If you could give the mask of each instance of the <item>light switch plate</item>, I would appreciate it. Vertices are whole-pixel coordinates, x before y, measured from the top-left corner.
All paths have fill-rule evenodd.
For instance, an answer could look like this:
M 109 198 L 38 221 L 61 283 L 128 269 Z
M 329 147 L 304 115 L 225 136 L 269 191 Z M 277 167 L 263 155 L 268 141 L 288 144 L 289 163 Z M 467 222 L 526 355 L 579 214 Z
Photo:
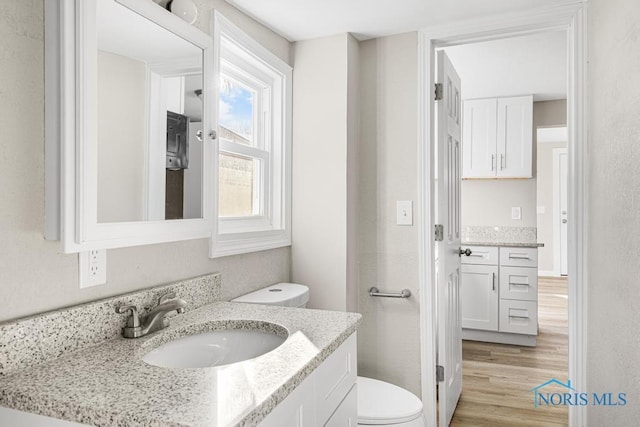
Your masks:
M 397 201 L 397 225 L 413 225 L 412 212 L 412 200 L 408 201 Z
M 521 220 L 521 208 L 519 207 L 512 207 L 511 210 L 511 218 L 514 220 Z

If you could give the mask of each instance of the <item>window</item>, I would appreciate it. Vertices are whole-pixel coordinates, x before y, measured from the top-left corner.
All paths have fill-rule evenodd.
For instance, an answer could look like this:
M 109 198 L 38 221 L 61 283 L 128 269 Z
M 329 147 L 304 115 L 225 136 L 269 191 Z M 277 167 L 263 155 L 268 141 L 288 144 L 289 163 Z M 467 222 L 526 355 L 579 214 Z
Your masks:
M 290 210 L 291 84 L 292 68 L 256 42 L 215 11 L 213 25 L 215 48 L 219 52 L 218 73 L 218 99 L 217 178 L 217 229 L 212 239 L 211 256 L 216 257 L 262 250 L 290 245 Z

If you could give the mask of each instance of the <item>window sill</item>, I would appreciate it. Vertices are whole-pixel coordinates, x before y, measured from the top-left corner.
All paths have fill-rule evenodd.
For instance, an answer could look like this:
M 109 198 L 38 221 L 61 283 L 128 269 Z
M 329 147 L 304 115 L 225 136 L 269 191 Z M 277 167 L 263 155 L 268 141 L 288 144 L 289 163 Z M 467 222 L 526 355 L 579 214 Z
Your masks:
M 270 231 L 251 232 L 237 233 L 221 234 L 212 238 L 213 240 L 209 256 L 211 258 L 217 258 L 266 250 L 289 246 L 291 246 L 291 235 L 284 230 L 274 230 Z

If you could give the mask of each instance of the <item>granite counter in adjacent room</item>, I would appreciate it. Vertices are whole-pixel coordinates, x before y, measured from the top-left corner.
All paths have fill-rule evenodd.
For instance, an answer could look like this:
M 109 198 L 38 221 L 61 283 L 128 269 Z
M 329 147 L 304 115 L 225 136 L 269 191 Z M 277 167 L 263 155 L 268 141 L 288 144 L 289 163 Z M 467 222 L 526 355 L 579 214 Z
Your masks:
M 223 302 L 214 302 L 173 318 L 168 328 L 143 338 L 135 339 L 114 338 L 47 360 L 40 360 L 33 366 L 8 372 L 0 381 L 0 406 L 91 425 L 148 426 L 255 426 L 338 347 L 341 343 L 355 331 L 361 319 L 360 314 Z M 174 336 L 188 329 L 204 330 L 226 322 L 245 323 L 248 328 L 260 322 L 274 323 L 287 329 L 290 335 L 281 346 L 258 358 L 215 368 L 193 369 L 168 369 L 147 364 L 140 358 L 149 348 L 150 340 L 160 341 L 163 335 Z M 66 323 L 66 328 L 83 328 L 83 324 Z
M 544 246 L 544 243 L 537 243 L 537 229 L 534 227 L 513 227 L 491 226 L 462 226 L 461 241 L 462 245 L 479 246 L 494 246 L 517 247 L 528 247 L 535 248 Z

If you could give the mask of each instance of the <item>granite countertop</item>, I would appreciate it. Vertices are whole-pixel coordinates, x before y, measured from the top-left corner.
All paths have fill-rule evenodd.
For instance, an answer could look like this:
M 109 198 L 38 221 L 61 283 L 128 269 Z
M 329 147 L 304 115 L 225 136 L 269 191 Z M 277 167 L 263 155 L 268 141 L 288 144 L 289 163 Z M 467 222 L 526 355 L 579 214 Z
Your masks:
M 170 327 L 146 337 L 137 339 L 117 338 L 61 356 L 41 364 L 9 373 L 0 379 L 0 406 L 91 425 L 106 426 L 255 426 L 349 336 L 355 331 L 362 318 L 360 314 L 223 302 L 216 302 L 172 318 Z M 217 368 L 191 369 L 171 369 L 153 366 L 142 361 L 140 356 L 162 342 L 185 333 L 207 330 L 234 322 L 250 328 L 261 322 L 274 323 L 287 329 L 290 335 L 281 346 L 261 357 Z
M 484 240 L 486 241 L 475 240 L 471 241 L 463 240 L 460 242 L 464 245 L 475 246 L 488 246 L 511 247 L 524 247 L 533 248 L 544 247 L 543 243 L 532 242 L 516 241 L 515 242 L 511 241 L 500 241 Z

